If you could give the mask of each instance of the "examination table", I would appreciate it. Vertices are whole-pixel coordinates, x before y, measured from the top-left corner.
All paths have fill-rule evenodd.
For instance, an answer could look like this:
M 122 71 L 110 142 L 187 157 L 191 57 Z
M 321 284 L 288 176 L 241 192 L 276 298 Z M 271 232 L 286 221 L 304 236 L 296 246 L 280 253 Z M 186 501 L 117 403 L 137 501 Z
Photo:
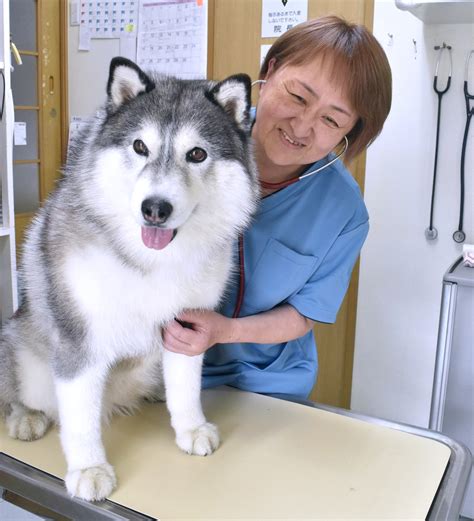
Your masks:
M 109 462 L 115 467 L 119 485 L 107 501 L 95 505 L 69 498 L 59 477 L 64 476 L 66 468 L 56 428 L 51 429 L 45 437 L 33 442 L 22 442 L 8 438 L 4 423 L 0 421 L 0 486 L 5 490 L 4 497 L 23 507 L 45 514 L 44 506 L 57 514 L 51 518 L 94 521 L 103 519 L 218 520 L 270 519 L 379 520 L 453 520 L 457 518 L 471 466 L 471 455 L 465 446 L 439 433 L 358 415 L 351 412 L 310 403 L 297 403 L 289 397 L 269 397 L 225 388 L 203 391 L 203 405 L 207 418 L 218 425 L 221 435 L 221 447 L 209 457 L 190 456 L 177 449 L 165 404 L 148 404 L 135 416 L 114 418 L 110 426 L 104 428 L 104 440 Z

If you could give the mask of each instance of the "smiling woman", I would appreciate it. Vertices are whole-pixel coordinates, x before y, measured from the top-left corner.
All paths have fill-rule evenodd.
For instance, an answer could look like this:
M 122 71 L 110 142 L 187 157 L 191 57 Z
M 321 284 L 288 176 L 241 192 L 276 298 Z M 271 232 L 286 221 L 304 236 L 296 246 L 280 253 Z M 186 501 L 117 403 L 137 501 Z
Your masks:
M 332 81 L 328 62 L 318 57 L 312 63 L 295 66 L 285 65 L 275 70 L 276 58 L 271 58 L 265 78 L 266 82 L 261 88 L 257 116 L 252 134 L 257 146 L 257 157 L 260 179 L 266 182 L 278 182 L 287 180 L 302 172 L 306 166 L 327 156 L 343 139 L 350 132 L 359 117 L 339 83 Z
M 346 148 L 345 161 L 350 161 L 366 148 L 380 132 L 390 109 L 391 97 L 391 74 L 387 59 L 380 45 L 364 26 L 349 23 L 337 17 L 326 17 L 299 24 L 279 38 L 270 49 L 260 71 L 261 86 L 252 132 L 263 199 L 251 225 L 239 245 L 240 279 L 231 280 L 225 299 L 218 312 L 192 310 L 182 314 L 166 328 L 163 336 L 165 347 L 171 351 L 188 355 L 206 353 L 203 386 L 208 387 L 225 384 L 260 393 L 284 393 L 307 398 L 316 380 L 318 364 L 312 329 L 315 321 L 333 323 L 348 286 L 352 269 L 368 232 L 368 215 L 358 186 L 341 161 L 335 159 L 334 153 Z
M 357 114 L 357 120 L 351 131 L 347 135 L 350 144 L 345 157 L 349 163 L 368 146 L 380 132 L 391 107 L 391 73 L 389 64 L 382 47 L 369 31 L 362 25 L 348 23 L 336 16 L 327 16 L 301 24 L 284 34 L 276 41 L 267 54 L 260 71 L 260 79 L 266 79 L 279 69 L 292 66 L 292 72 L 300 71 L 310 81 L 304 86 L 311 95 L 312 86 L 317 86 L 320 75 L 325 76 L 329 85 L 335 89 L 340 102 L 344 97 L 350 114 Z

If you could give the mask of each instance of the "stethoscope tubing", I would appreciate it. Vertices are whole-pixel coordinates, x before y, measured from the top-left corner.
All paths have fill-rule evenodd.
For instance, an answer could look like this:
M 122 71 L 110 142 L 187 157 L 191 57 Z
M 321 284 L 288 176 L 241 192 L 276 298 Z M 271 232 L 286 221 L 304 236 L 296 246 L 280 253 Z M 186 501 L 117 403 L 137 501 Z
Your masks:
M 239 260 L 239 279 L 237 299 L 232 318 L 238 318 L 239 316 L 243 301 L 244 296 L 245 284 L 245 275 L 244 252 L 244 242 L 243 233 L 241 233 L 238 238 Z
M 464 242 L 466 236 L 463 230 L 464 204 L 465 200 L 465 165 L 466 151 L 471 119 L 474 113 L 474 106 L 470 107 L 470 103 L 474 98 L 474 94 L 470 94 L 468 82 L 469 76 L 469 66 L 474 50 L 471 50 L 468 55 L 466 62 L 466 67 L 465 78 L 463 88 L 466 107 L 466 121 L 464 131 L 461 154 L 460 171 L 460 209 L 458 229 L 453 234 L 454 241 L 459 243 Z
M 460 174 L 460 211 L 458 228 L 457 232 L 463 232 L 464 201 L 465 197 L 465 162 L 467 143 L 471 120 L 472 116 L 472 112 L 470 112 L 467 117 L 464 132 L 461 155 Z M 463 242 L 464 238 L 462 241 L 455 241 L 458 242 Z
M 324 165 L 320 166 L 301 175 L 288 180 L 277 183 L 271 183 L 264 181 L 260 180 L 260 185 L 262 188 L 273 189 L 280 189 L 284 188 L 304 179 L 313 175 L 329 167 L 340 158 L 344 155 L 349 145 L 349 142 L 346 136 L 344 136 L 344 145 L 343 150 L 331 159 L 327 161 Z
M 433 88 L 438 97 L 437 121 L 434 162 L 433 176 L 431 196 L 429 226 L 425 231 L 425 237 L 429 240 L 435 240 L 438 234 L 437 229 L 433 226 L 434 214 L 434 208 L 436 188 L 439 142 L 442 100 L 445 93 L 447 93 L 451 85 L 452 67 L 452 62 L 451 47 L 443 43 L 443 46 L 435 47 L 435 49 L 439 51 L 433 83 Z M 450 67 L 449 73 L 446 85 L 444 89 L 438 89 L 438 75 L 439 67 L 443 51 L 447 50 L 449 55 Z
M 447 89 L 441 92 L 436 91 L 438 95 L 438 105 L 437 116 L 436 137 L 435 146 L 434 165 L 431 198 L 429 227 L 429 230 L 437 230 L 433 227 L 434 209 L 435 193 L 436 189 L 437 171 L 438 158 L 439 142 L 439 136 L 441 116 L 442 97 L 447 91 Z M 436 82 L 437 77 L 435 77 Z

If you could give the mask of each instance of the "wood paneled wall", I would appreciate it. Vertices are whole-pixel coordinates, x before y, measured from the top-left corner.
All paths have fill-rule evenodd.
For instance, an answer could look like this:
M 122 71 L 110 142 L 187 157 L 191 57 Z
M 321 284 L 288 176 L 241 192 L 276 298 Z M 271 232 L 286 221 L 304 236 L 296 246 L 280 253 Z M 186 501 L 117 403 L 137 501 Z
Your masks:
M 258 78 L 261 45 L 273 43 L 274 39 L 261 39 L 261 0 L 209 0 L 209 32 L 208 77 L 219 80 L 237 72 L 246 72 L 253 80 Z M 313 400 L 332 405 L 349 408 L 351 391 L 358 281 L 358 265 L 357 263 L 346 298 L 339 313 L 337 322 L 333 325 L 318 324 L 315 328 L 319 357 L 319 372 L 318 381 L 311 395 Z M 338 15 L 350 21 L 365 24 L 370 30 L 373 25 L 373 0 L 309 0 L 309 18 L 332 14 Z M 349 167 L 363 191 L 365 171 L 365 153 Z M 253 102 L 257 101 L 255 91 Z

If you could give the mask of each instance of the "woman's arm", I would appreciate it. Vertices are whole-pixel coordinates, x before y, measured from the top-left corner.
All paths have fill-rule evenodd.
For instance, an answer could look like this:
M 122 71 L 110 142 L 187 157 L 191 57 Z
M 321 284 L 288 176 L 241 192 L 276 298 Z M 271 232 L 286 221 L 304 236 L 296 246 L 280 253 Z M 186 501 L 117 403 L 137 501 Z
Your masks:
M 192 356 L 204 353 L 208 349 L 217 343 L 243 343 L 247 342 L 267 344 L 279 343 L 289 341 L 302 336 L 312 329 L 314 322 L 300 314 L 293 306 L 285 304 L 266 312 L 241 318 L 229 318 L 212 311 L 200 311 L 194 310 L 183 312 L 177 319 L 191 325 L 191 328 L 182 326 L 179 322 L 173 321 L 163 330 L 163 340 L 165 348 L 171 351 Z

